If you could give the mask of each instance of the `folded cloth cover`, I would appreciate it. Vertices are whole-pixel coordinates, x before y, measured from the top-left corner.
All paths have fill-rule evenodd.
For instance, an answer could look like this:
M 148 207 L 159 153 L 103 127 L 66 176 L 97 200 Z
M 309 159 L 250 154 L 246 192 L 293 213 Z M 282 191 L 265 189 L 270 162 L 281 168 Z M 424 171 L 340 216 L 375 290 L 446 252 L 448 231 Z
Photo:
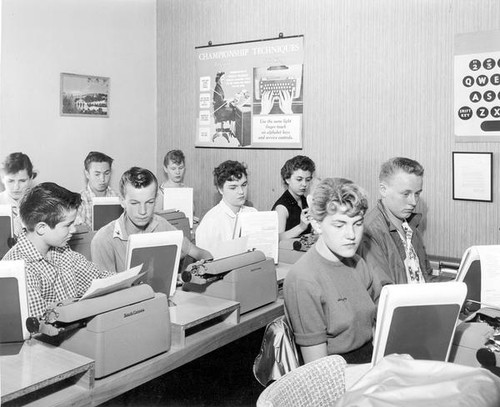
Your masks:
M 347 406 L 368 407 L 382 406 L 443 407 L 471 406 L 478 407 L 500 407 L 500 379 L 485 369 L 466 366 L 451 363 L 423 360 L 414 360 L 408 355 L 398 355 L 394 354 L 385 357 L 362 377 L 336 402 L 335 407 Z

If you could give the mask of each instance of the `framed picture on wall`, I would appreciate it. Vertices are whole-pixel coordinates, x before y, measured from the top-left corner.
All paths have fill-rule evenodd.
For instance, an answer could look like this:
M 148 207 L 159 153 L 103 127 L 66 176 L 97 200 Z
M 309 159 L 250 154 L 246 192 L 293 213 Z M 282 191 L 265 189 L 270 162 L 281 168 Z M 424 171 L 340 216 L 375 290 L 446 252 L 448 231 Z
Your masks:
M 60 98 L 60 112 L 62 116 L 109 117 L 109 86 L 110 78 L 97 76 L 75 74 L 71 73 L 61 73 Z
M 493 202 L 492 190 L 493 184 L 493 153 L 489 152 L 452 152 L 452 168 L 453 180 L 452 184 L 453 190 L 453 200 L 459 200 L 489 202 Z

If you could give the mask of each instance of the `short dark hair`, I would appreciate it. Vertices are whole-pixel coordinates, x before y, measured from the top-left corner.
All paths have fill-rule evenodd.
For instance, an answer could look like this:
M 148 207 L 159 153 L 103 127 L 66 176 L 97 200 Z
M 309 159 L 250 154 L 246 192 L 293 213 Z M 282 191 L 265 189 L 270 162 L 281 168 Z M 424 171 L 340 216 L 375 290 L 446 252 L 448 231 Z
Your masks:
M 403 171 L 408 174 L 413 174 L 420 177 L 424 175 L 424 169 L 422 165 L 418 162 L 412 159 L 407 158 L 403 157 L 394 157 L 382 164 L 379 176 L 379 180 L 382 181 L 388 180 L 391 177 L 399 170 Z
M 107 155 L 103 153 L 95 151 L 90 151 L 92 152 L 89 152 L 84 161 L 84 166 L 86 171 L 87 170 L 88 172 L 91 163 L 95 162 L 100 163 L 100 162 L 104 162 L 108 163 L 111 168 L 113 160 L 113 159 Z
M 183 163 L 185 163 L 185 158 L 184 153 L 180 150 L 171 150 L 165 155 L 163 164 L 166 168 L 167 167 L 169 162 L 170 161 L 175 164 L 179 165 Z
M 226 73 L 222 71 L 218 71 L 216 75 L 216 81 L 217 83 L 220 79 L 220 78 Z
M 144 168 L 136 167 L 131 167 L 130 169 L 124 172 L 120 180 L 119 185 L 119 189 L 120 193 L 123 198 L 125 197 L 125 191 L 126 185 L 131 185 L 137 189 L 144 188 L 154 183 L 157 188 L 158 184 L 157 179 L 153 173 L 149 170 Z
M 315 171 L 315 164 L 308 156 L 298 155 L 288 160 L 287 160 L 281 169 L 281 175 L 283 183 L 286 185 L 286 180 L 290 178 L 295 171 L 300 169 L 304 171 L 309 171 L 312 175 Z
M 222 163 L 217 167 L 213 171 L 214 181 L 215 187 L 222 189 L 226 181 L 236 181 L 242 178 L 243 176 L 248 177 L 247 174 L 246 165 L 237 161 L 227 160 Z
M 29 157 L 25 154 L 21 152 L 15 152 L 8 155 L 5 159 L 2 164 L 2 170 L 3 174 L 14 174 L 20 172 L 18 171 L 26 170 L 29 178 L 36 178 L 36 172 L 33 172 L 33 166 L 31 161 Z
M 20 202 L 19 211 L 22 220 L 28 231 L 33 232 L 36 225 L 40 222 L 44 222 L 51 228 L 53 228 L 64 219 L 64 212 L 74 209 L 78 209 L 81 203 L 81 198 L 80 194 L 70 191 L 63 187 L 51 182 L 45 182 L 35 186 L 26 192 Z
M 346 214 L 351 217 L 365 214 L 368 208 L 368 201 L 365 192 L 358 186 L 348 179 L 342 178 L 326 178 L 317 185 L 313 193 L 313 198 L 311 208 L 311 212 L 314 219 L 320 222 L 328 215 L 332 215 L 336 213 L 339 207 L 344 206 L 347 208 Z

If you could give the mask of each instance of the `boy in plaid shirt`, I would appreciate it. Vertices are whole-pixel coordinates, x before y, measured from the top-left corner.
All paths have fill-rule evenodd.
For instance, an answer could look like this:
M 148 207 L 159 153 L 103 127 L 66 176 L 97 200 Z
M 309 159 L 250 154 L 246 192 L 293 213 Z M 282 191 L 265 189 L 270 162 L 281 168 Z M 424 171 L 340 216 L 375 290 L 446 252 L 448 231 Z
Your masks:
M 74 224 L 81 201 L 80 195 L 70 191 L 54 183 L 48 182 L 39 184 L 26 193 L 20 202 L 19 212 L 26 229 L 18 238 L 16 245 L 9 250 L 2 260 L 24 260 L 27 286 L 30 316 L 41 318 L 52 304 L 83 295 L 90 285 L 93 279 L 107 277 L 115 272 L 101 271 L 96 265 L 90 262 L 82 255 L 69 249 L 68 242 L 75 230 Z

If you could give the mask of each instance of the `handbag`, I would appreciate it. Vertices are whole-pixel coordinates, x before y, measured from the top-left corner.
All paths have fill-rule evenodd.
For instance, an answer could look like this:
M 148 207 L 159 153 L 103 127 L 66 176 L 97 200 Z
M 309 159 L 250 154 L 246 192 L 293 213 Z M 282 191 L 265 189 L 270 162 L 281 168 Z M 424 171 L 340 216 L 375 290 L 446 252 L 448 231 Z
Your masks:
M 265 387 L 271 382 L 276 380 L 283 376 L 287 373 L 301 365 L 301 361 L 295 344 L 293 332 L 288 322 L 286 315 L 277 318 L 268 324 L 265 330 L 259 354 L 256 356 L 253 366 L 254 377 Z

